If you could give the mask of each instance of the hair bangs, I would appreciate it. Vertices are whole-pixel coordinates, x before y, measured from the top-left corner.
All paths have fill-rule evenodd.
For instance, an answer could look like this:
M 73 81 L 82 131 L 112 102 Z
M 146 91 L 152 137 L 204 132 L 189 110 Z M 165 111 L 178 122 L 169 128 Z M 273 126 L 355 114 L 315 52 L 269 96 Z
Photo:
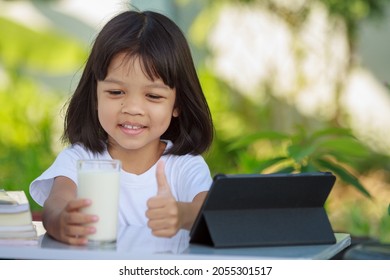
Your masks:
M 177 63 L 175 56 L 176 49 L 169 34 L 156 23 L 150 20 L 149 19 L 148 24 L 139 36 L 138 49 L 134 50 L 142 63 L 145 73 L 150 79 L 161 78 L 165 84 L 171 88 L 176 88 L 176 79 L 177 75 L 175 66 Z
M 165 84 L 171 88 L 175 88 L 174 76 L 173 71 L 169 68 L 170 63 L 165 59 L 161 59 L 161 57 L 158 58 L 160 59 L 155 59 L 151 56 L 144 53 L 138 55 L 140 60 L 142 69 L 144 73 L 149 79 L 153 80 L 157 79 L 161 79 L 164 83 Z

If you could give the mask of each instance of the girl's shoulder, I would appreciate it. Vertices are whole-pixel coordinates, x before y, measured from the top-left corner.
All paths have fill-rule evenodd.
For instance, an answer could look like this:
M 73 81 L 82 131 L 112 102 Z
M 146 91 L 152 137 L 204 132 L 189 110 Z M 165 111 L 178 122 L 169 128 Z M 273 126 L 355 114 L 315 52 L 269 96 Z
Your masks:
M 162 156 L 162 159 L 165 163 L 167 169 L 184 170 L 189 169 L 193 170 L 200 169 L 207 169 L 208 171 L 208 166 L 205 160 L 202 155 L 194 155 L 190 154 L 178 155 L 167 154 Z
M 76 143 L 78 144 L 73 144 L 64 148 L 57 157 L 70 157 L 74 159 L 111 159 L 107 150 L 106 150 L 102 153 L 95 153 L 87 149 L 84 145 L 80 144 Z
M 200 155 L 185 154 L 183 155 L 175 155 L 167 153 L 165 156 L 165 158 L 169 158 L 173 160 L 177 160 L 180 161 L 185 160 L 183 161 L 196 159 L 200 158 L 204 158 Z M 169 151 L 173 146 L 173 144 L 171 140 L 161 140 L 161 141 L 166 143 L 165 152 Z

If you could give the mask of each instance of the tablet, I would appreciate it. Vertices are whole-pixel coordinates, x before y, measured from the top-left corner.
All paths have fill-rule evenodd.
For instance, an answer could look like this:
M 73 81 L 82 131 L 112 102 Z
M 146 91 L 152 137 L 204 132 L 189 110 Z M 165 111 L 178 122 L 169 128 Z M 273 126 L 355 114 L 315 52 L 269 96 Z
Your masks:
M 336 242 L 333 231 L 324 208 L 325 202 L 336 180 L 335 176 L 329 172 L 316 172 L 314 173 L 282 174 L 259 174 L 219 175 L 215 176 L 212 185 L 190 232 L 190 242 L 220 247 L 265 246 L 317 244 L 328 244 Z

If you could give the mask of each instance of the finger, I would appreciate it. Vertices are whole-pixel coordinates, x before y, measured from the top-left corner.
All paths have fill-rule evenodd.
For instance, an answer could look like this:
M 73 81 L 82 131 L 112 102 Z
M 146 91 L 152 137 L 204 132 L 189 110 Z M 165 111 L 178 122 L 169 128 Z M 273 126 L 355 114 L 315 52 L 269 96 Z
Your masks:
M 65 239 L 67 243 L 74 245 L 83 245 L 87 243 L 88 241 L 88 235 L 92 234 L 96 232 L 96 228 L 88 226 L 70 226 L 72 227 L 68 227 L 65 233 Z
M 93 223 L 98 221 L 98 216 L 94 215 L 84 214 L 80 212 L 68 212 L 66 216 L 64 217 L 67 224 L 84 224 Z
M 88 238 L 87 236 L 75 235 L 67 235 L 64 239 L 65 242 L 71 245 L 86 245 L 88 242 Z
M 150 228 L 153 230 L 159 230 L 171 228 L 178 228 L 178 224 L 176 220 L 174 219 L 169 219 L 163 218 L 165 219 L 153 219 L 149 220 L 147 224 L 149 228 Z
M 153 235 L 163 237 L 168 237 L 172 236 L 177 232 L 179 228 L 175 220 L 171 219 L 159 219 L 155 220 L 149 220 L 147 224 L 147 225 L 151 230 L 153 234 Z
M 161 196 L 155 196 L 148 199 L 147 204 L 148 209 L 165 208 L 167 204 L 169 204 L 171 199 L 170 198 L 170 197 L 163 196 L 159 195 Z
M 87 236 L 96 232 L 96 228 L 92 226 L 70 226 L 65 229 L 65 234 L 68 236 L 79 237 L 83 237 Z
M 174 237 L 177 232 L 178 231 L 173 228 L 163 228 L 165 229 L 161 229 L 153 230 L 152 228 L 152 233 L 154 236 L 161 237 Z
M 89 199 L 77 199 L 70 201 L 67 205 L 65 210 L 68 212 L 77 211 L 82 208 L 84 208 L 90 206 L 92 203 L 93 202 Z
M 153 208 L 149 208 L 146 212 L 146 217 L 150 220 L 164 219 L 167 216 L 164 211 L 162 211 L 159 209 Z
M 80 237 L 76 236 L 74 237 L 70 237 L 65 240 L 65 242 L 71 245 L 75 245 L 80 246 L 85 245 L 89 242 L 88 241 L 87 237 Z
M 171 196 L 171 193 L 169 185 L 166 178 L 165 171 L 165 165 L 164 161 L 160 160 L 157 164 L 156 172 L 157 184 L 158 186 L 157 195 L 170 196 Z

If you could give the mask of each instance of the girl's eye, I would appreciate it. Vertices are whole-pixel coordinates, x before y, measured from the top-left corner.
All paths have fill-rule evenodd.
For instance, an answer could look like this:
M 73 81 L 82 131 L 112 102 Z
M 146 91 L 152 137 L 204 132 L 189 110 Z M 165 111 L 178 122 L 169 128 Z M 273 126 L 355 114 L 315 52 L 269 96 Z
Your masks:
M 118 95 L 123 94 L 123 91 L 117 90 L 112 90 L 108 91 L 109 94 L 114 95 Z
M 154 100 L 158 100 L 162 98 L 162 96 L 154 94 L 147 94 L 147 97 Z

